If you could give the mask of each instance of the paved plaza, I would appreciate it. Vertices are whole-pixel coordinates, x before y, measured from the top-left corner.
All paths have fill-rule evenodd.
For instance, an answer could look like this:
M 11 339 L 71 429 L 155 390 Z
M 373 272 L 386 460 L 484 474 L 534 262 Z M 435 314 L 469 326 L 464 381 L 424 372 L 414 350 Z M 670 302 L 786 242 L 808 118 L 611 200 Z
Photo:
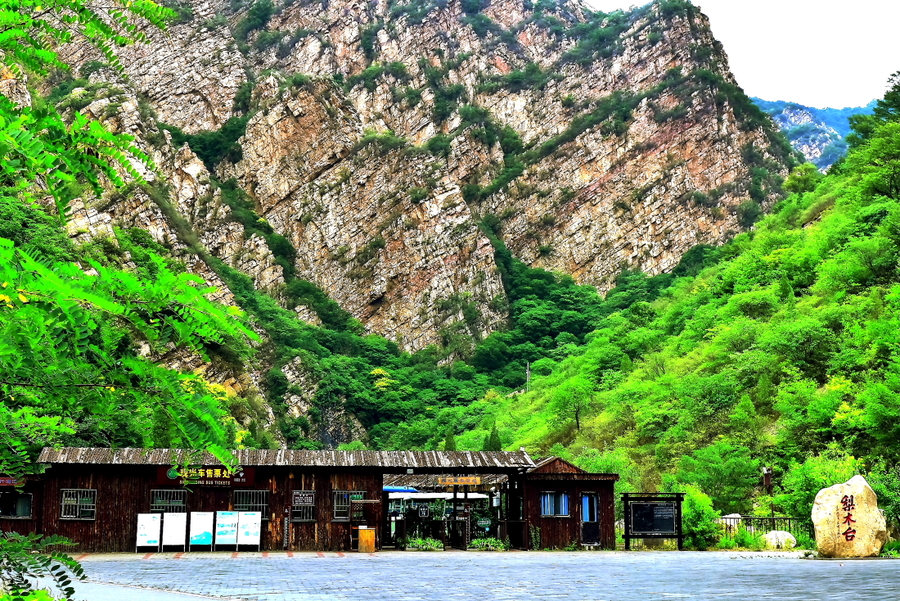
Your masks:
M 827 561 L 800 559 L 800 554 L 697 552 L 395 552 L 371 554 L 343 553 L 203 553 L 134 555 L 87 555 L 81 559 L 90 580 L 77 598 L 93 601 L 190 601 L 191 597 L 171 593 L 251 601 L 422 601 L 427 600 L 508 601 L 529 599 L 611 601 L 658 599 L 758 600 L 767 599 L 813 601 L 831 599 L 846 601 L 900 599 L 900 560 L 861 560 Z M 121 585 L 106 588 L 98 583 Z

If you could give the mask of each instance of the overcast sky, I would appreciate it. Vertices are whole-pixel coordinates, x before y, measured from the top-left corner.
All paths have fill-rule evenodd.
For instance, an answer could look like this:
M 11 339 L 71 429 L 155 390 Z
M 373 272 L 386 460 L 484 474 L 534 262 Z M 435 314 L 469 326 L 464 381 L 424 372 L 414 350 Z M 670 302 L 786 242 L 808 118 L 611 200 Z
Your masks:
M 715 0 L 691 0 L 709 17 L 714 35 L 724 45 L 734 75 L 747 94 L 769 100 L 785 100 L 819 108 L 861 106 L 883 95 L 888 77 L 900 69 L 900 37 L 897 32 L 900 21 L 900 0 Z M 583 0 L 592 8 L 606 12 L 647 4 L 642 0 Z

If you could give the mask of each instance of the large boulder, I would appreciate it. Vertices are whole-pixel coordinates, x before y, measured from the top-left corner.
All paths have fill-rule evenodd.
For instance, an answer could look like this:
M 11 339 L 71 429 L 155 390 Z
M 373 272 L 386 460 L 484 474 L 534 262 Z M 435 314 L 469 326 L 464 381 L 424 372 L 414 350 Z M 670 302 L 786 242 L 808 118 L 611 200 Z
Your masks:
M 796 547 L 797 543 L 796 538 L 790 533 L 786 531 L 781 531 L 773 530 L 763 535 L 765 543 L 766 549 L 779 550 L 790 550 Z
M 827 557 L 867 557 L 879 555 L 887 537 L 886 520 L 877 506 L 877 495 L 862 476 L 857 475 L 844 483 L 820 490 L 815 499 L 812 514 L 816 540 L 820 554 Z

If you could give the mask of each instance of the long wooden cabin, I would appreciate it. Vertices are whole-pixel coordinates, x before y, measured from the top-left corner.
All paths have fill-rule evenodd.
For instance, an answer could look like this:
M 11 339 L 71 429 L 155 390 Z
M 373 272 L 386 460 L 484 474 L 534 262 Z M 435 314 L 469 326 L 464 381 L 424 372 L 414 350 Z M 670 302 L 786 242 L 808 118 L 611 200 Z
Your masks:
M 556 458 L 536 464 L 524 450 L 516 452 L 462 452 L 241 450 L 233 452 L 240 468 L 231 473 L 210 454 L 164 449 L 44 448 L 39 459 L 47 471 L 22 483 L 0 477 L 0 530 L 63 535 L 78 543 L 77 552 L 135 552 L 138 514 L 240 511 L 262 513 L 260 546 L 263 550 L 340 551 L 349 549 L 357 527 L 375 528 L 377 548 L 390 538 L 391 521 L 388 515 L 388 495 L 384 490 L 385 476 L 431 474 L 463 476 L 491 475 L 498 486 L 501 503 L 498 535 L 508 536 L 514 547 L 531 547 L 530 524 L 540 529 L 542 547 L 563 547 L 574 541 L 614 547 L 613 485 L 618 475 L 590 474 Z M 545 515 L 542 508 L 552 497 L 554 515 Z

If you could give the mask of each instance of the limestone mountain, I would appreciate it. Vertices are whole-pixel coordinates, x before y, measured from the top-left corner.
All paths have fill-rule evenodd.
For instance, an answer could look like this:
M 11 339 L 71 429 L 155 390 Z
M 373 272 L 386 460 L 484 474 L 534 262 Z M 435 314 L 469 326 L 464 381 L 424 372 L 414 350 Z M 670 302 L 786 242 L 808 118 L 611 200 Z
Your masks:
M 766 101 L 754 97 L 754 102 L 767 113 L 784 133 L 794 148 L 823 172 L 846 154 L 848 146 L 845 138 L 850 132 L 849 117 L 858 114 L 871 114 L 875 104 L 874 100 L 865 107 L 851 107 L 840 109 L 827 108 L 821 109 L 783 101 Z
M 115 228 L 140 228 L 220 291 L 220 299 L 246 305 L 250 289 L 263 293 L 304 321 L 330 329 L 379 334 L 408 352 L 438 345 L 465 359 L 477 341 L 506 325 L 509 301 L 491 243 L 500 241 L 525 264 L 571 275 L 577 282 L 608 291 L 624 268 L 656 275 L 671 270 L 697 244 L 720 244 L 748 227 L 779 197 L 780 182 L 797 160 L 783 136 L 738 87 L 706 17 L 687 1 L 661 0 L 629 12 L 596 13 L 574 0 L 377 0 L 283 1 L 169 0 L 180 18 L 164 32 L 148 28 L 149 42 L 118 50 L 127 78 L 110 69 L 90 46 L 73 42 L 61 50 L 74 72 L 42 81 L 40 90 L 63 109 L 79 110 L 133 136 L 157 166 L 144 174 L 150 185 L 131 186 L 76 208 L 68 229 L 83 242 L 115 237 Z M 312 412 L 323 375 L 300 351 L 290 356 L 269 356 L 248 373 L 217 375 L 238 390 L 261 388 L 278 397 L 288 415 L 317 422 L 320 439 L 329 444 L 360 438 L 364 425 L 338 407 L 331 413 Z M 257 408 L 260 420 L 274 420 L 268 408 Z M 187 367 L 199 367 L 192 358 L 179 358 Z

